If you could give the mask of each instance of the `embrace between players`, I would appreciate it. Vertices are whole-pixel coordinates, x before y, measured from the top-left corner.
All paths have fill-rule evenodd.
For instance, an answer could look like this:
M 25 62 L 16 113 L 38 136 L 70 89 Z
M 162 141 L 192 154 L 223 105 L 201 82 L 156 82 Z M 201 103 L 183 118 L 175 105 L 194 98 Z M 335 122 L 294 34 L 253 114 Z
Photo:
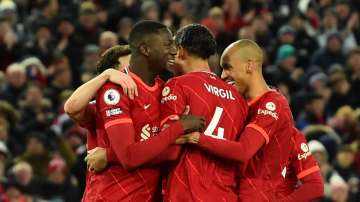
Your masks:
M 137 202 L 154 201 L 188 202 L 195 201 L 212 202 L 231 201 L 310 201 L 323 195 L 323 184 L 319 169 L 307 146 L 305 138 L 294 126 L 291 112 L 286 98 L 278 92 L 269 88 L 262 75 L 263 52 L 255 42 L 248 40 L 240 40 L 228 46 L 221 56 L 222 78 L 217 77 L 209 68 L 208 58 L 216 52 L 216 42 L 209 30 L 198 24 L 189 25 L 180 29 L 173 38 L 171 33 L 165 25 L 151 21 L 141 21 L 132 28 L 129 37 L 129 46 L 116 46 L 106 51 L 97 64 L 99 75 L 78 88 L 65 104 L 65 110 L 71 117 L 88 130 L 87 140 L 88 154 L 86 158 L 88 169 L 83 201 L 133 201 Z M 175 77 L 164 83 L 158 76 L 166 68 L 173 72 Z

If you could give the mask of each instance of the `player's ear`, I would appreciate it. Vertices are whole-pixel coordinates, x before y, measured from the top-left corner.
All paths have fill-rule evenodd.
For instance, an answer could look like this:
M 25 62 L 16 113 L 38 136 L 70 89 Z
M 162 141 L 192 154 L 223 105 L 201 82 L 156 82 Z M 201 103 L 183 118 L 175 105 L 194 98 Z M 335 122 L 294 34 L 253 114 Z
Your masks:
M 253 69 L 253 62 L 250 61 L 252 60 L 248 60 L 246 63 L 246 73 L 252 73 Z
M 145 43 L 141 43 L 139 46 L 139 49 L 140 53 L 146 56 L 149 56 L 150 52 L 149 48 L 147 47 Z
M 178 58 L 182 60 L 186 59 L 187 55 L 187 54 L 186 50 L 182 47 L 179 47 L 178 50 Z

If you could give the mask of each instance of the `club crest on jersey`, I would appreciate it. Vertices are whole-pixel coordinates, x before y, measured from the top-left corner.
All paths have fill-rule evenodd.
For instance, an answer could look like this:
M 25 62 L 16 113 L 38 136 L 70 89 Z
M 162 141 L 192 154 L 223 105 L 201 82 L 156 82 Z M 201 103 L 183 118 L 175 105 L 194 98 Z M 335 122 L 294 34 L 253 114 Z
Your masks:
M 104 102 L 109 105 L 116 105 L 120 100 L 120 94 L 117 90 L 113 89 L 110 89 L 106 91 L 104 95 Z
M 276 109 L 276 105 L 272 102 L 267 102 L 265 106 L 267 110 L 274 111 Z
M 162 92 L 162 96 L 164 96 L 164 97 L 168 95 L 169 95 L 170 91 L 170 88 L 167 86 L 163 88 Z
M 311 155 L 311 153 L 307 144 L 305 143 L 301 143 L 300 148 L 303 153 L 304 154 L 298 154 L 298 160 L 307 159 L 307 157 Z

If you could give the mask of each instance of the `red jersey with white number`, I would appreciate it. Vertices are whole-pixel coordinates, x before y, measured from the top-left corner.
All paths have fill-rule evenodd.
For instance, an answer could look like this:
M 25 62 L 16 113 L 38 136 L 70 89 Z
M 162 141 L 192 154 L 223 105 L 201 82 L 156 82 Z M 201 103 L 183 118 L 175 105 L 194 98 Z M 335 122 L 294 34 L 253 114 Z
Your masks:
M 224 82 L 214 74 L 207 72 L 193 72 L 182 76 L 174 78 L 167 82 L 162 92 L 161 109 L 163 122 L 166 122 L 167 118 L 173 115 L 181 115 L 185 109 L 186 105 L 190 106 L 190 114 L 194 115 L 203 116 L 206 118 L 207 127 L 203 134 L 222 139 L 236 140 L 246 120 L 247 112 L 247 105 L 245 101 L 237 92 L 234 88 Z M 184 146 L 183 152 L 175 166 L 171 168 L 165 187 L 165 201 L 237 201 L 236 191 L 235 170 L 235 164 L 223 160 L 192 146 Z
M 122 142 L 110 143 L 106 129 L 119 125 L 132 129 L 135 133 L 135 137 L 129 137 L 134 139 L 130 140 L 126 131 L 119 131 L 115 134 L 120 138 L 124 137 L 124 141 L 130 141 L 139 142 L 146 141 L 159 131 L 160 106 L 159 105 L 160 96 L 163 82 L 160 79 L 156 80 L 156 84 L 152 87 L 147 86 L 141 79 L 134 74 L 129 73 L 136 83 L 138 88 L 139 96 L 132 100 L 125 96 L 121 87 L 112 83 L 107 83 L 99 90 L 96 101 L 97 105 L 97 142 L 99 147 L 110 148 L 115 151 L 118 149 L 111 146 Z M 98 179 L 98 196 L 96 201 L 153 201 L 158 187 L 159 177 L 159 169 L 152 167 L 142 167 L 129 171 L 121 165 L 111 165 L 95 177 Z M 129 153 L 128 156 L 133 159 L 140 157 Z
M 315 172 L 319 172 L 320 169 L 315 159 L 312 155 L 307 144 L 305 137 L 300 131 L 295 128 L 293 128 L 294 134 L 292 141 L 293 147 L 289 164 L 286 168 L 285 179 L 285 183 L 277 189 L 279 190 L 278 195 L 284 197 L 292 193 L 297 187 L 299 180 Z
M 265 201 L 271 201 L 277 198 L 278 189 L 285 181 L 287 166 L 289 163 L 292 152 L 293 144 L 293 121 L 291 112 L 286 98 L 278 92 L 273 90 L 270 90 L 249 103 L 249 121 L 247 127 L 251 127 L 264 136 L 265 140 L 265 144 L 259 149 L 255 156 L 242 166 L 241 175 L 239 186 L 240 190 L 239 195 L 240 201 L 258 202 Z

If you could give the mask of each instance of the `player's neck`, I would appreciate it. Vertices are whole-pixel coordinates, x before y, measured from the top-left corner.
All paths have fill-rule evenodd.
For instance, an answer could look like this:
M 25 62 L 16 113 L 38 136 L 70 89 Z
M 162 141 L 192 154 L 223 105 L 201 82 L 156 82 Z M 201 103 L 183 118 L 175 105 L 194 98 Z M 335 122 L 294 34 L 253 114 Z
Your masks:
M 155 83 L 155 79 L 158 74 L 159 73 L 153 72 L 151 71 L 149 65 L 145 62 L 141 61 L 141 59 L 138 60 L 130 59 L 130 67 L 129 67 L 132 73 L 136 74 L 144 83 L 150 86 L 153 86 Z
M 267 84 L 265 80 L 262 76 L 258 75 L 257 75 L 253 78 L 251 79 L 248 86 L 249 86 L 247 92 L 245 93 L 245 97 L 250 100 L 251 100 L 258 97 L 259 96 L 263 95 L 266 92 L 270 90 L 270 89 Z
M 203 59 L 197 58 L 189 58 L 185 61 L 185 65 L 184 69 L 185 73 L 195 72 L 200 71 L 211 71 L 209 65 L 208 66 L 208 61 Z

